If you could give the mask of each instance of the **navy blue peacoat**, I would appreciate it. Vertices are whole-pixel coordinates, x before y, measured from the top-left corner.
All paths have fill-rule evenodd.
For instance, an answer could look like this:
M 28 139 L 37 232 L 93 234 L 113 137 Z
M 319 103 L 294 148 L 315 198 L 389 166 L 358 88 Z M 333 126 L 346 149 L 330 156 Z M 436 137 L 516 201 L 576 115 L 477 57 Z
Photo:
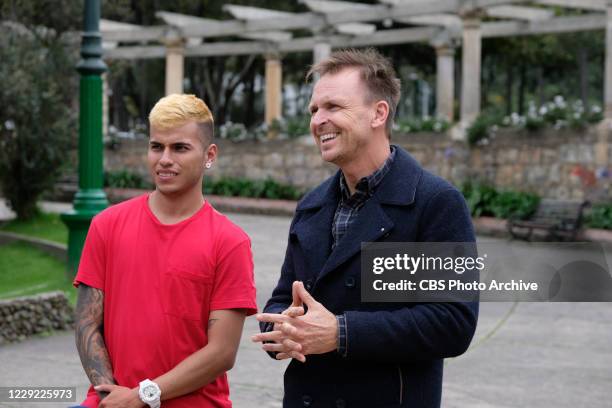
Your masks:
M 474 242 L 475 238 L 469 213 L 462 194 L 449 183 L 425 170 L 403 149 L 397 147 L 397 153 L 391 168 L 374 193 L 359 212 L 355 222 L 332 252 L 331 226 L 339 200 L 339 172 L 306 195 L 298 205 L 290 229 L 287 250 L 279 281 L 264 309 L 267 313 L 281 313 L 292 301 L 292 283 L 296 280 L 303 281 L 307 290 L 333 314 L 345 314 L 347 331 L 347 355 L 342 357 L 336 352 L 308 356 L 305 364 L 293 359 L 284 375 L 284 407 L 396 407 L 429 408 L 440 406 L 444 358 L 456 356 L 466 351 L 476 328 L 478 303 L 361 303 L 360 298 L 360 247 L 362 242 Z

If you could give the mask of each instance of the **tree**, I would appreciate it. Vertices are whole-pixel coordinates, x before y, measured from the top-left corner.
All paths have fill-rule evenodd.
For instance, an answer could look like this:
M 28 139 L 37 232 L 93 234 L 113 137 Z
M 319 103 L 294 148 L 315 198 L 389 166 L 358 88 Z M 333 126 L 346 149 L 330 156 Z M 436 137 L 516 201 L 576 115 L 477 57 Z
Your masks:
M 72 106 L 76 91 L 76 75 L 74 71 L 78 47 L 78 38 L 66 31 L 74 28 L 78 21 L 76 12 L 69 19 L 68 4 L 61 7 L 54 6 L 56 12 L 51 11 L 52 1 L 41 1 L 33 5 L 26 2 L 0 2 L 3 21 L 0 26 L 0 81 L 3 85 L 0 89 L 0 183 L 3 194 L 20 219 L 27 219 L 36 213 L 36 201 L 46 189 L 52 186 L 67 158 L 67 154 L 76 139 L 76 113 Z M 72 2 L 73 10 L 80 10 L 79 2 Z

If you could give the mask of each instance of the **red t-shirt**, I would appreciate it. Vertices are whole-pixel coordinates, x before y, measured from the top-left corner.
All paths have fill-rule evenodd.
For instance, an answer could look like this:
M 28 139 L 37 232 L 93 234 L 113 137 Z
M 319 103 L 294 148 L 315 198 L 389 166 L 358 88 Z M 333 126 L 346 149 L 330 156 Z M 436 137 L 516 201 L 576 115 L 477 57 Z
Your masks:
M 207 344 L 207 324 L 210 311 L 226 309 L 246 309 L 248 315 L 256 313 L 256 306 L 252 256 L 249 237 L 238 227 L 206 202 L 200 210 L 188 219 L 172 225 L 162 225 L 148 207 L 148 195 L 144 195 L 105 209 L 93 219 L 87 237 L 74 284 L 82 283 L 104 291 L 104 338 L 113 369 L 113 376 L 119 385 L 134 388 L 144 379 L 154 379 L 170 370 L 187 357 Z M 227 377 L 223 374 L 200 390 L 162 403 L 162 407 L 231 407 Z M 99 399 L 91 387 L 83 406 L 98 407 Z

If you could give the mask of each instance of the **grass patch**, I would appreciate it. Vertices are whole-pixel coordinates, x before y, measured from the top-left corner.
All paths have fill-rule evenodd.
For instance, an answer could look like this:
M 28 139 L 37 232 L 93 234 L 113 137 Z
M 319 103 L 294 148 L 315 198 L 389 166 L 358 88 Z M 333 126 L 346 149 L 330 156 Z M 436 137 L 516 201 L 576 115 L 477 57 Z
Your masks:
M 41 212 L 31 219 L 26 221 L 16 220 L 12 220 L 0 228 L 0 230 L 41 238 L 65 244 L 68 242 L 68 231 L 65 225 L 61 220 L 59 214 L 43 213 Z
M 31 295 L 51 291 L 60 290 L 64 292 L 72 305 L 76 305 L 76 289 L 72 288 L 71 280 L 67 277 L 65 264 L 39 250 L 24 243 L 14 243 L 0 246 L 0 299 Z

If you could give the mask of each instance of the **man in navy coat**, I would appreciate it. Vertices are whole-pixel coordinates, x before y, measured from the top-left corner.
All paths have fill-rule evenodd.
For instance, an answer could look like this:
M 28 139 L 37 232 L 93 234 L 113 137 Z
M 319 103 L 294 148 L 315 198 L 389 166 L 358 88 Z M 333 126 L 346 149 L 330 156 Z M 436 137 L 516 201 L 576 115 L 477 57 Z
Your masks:
M 259 319 L 263 331 L 252 338 L 277 359 L 292 358 L 284 377 L 283 407 L 403 407 L 428 408 L 440 406 L 443 365 L 443 359 L 459 355 L 466 351 L 476 328 L 478 303 L 361 303 L 360 256 L 361 242 L 474 242 L 475 238 L 468 210 L 461 193 L 446 181 L 426 171 L 402 148 L 390 144 L 391 128 L 400 93 L 400 84 L 390 62 L 371 49 L 365 51 L 347 50 L 335 52 L 327 59 L 313 66 L 309 74 L 319 76 L 310 101 L 311 131 L 323 159 L 338 166 L 339 171 L 304 197 L 298 205 L 290 230 L 286 255 L 278 284 Z

